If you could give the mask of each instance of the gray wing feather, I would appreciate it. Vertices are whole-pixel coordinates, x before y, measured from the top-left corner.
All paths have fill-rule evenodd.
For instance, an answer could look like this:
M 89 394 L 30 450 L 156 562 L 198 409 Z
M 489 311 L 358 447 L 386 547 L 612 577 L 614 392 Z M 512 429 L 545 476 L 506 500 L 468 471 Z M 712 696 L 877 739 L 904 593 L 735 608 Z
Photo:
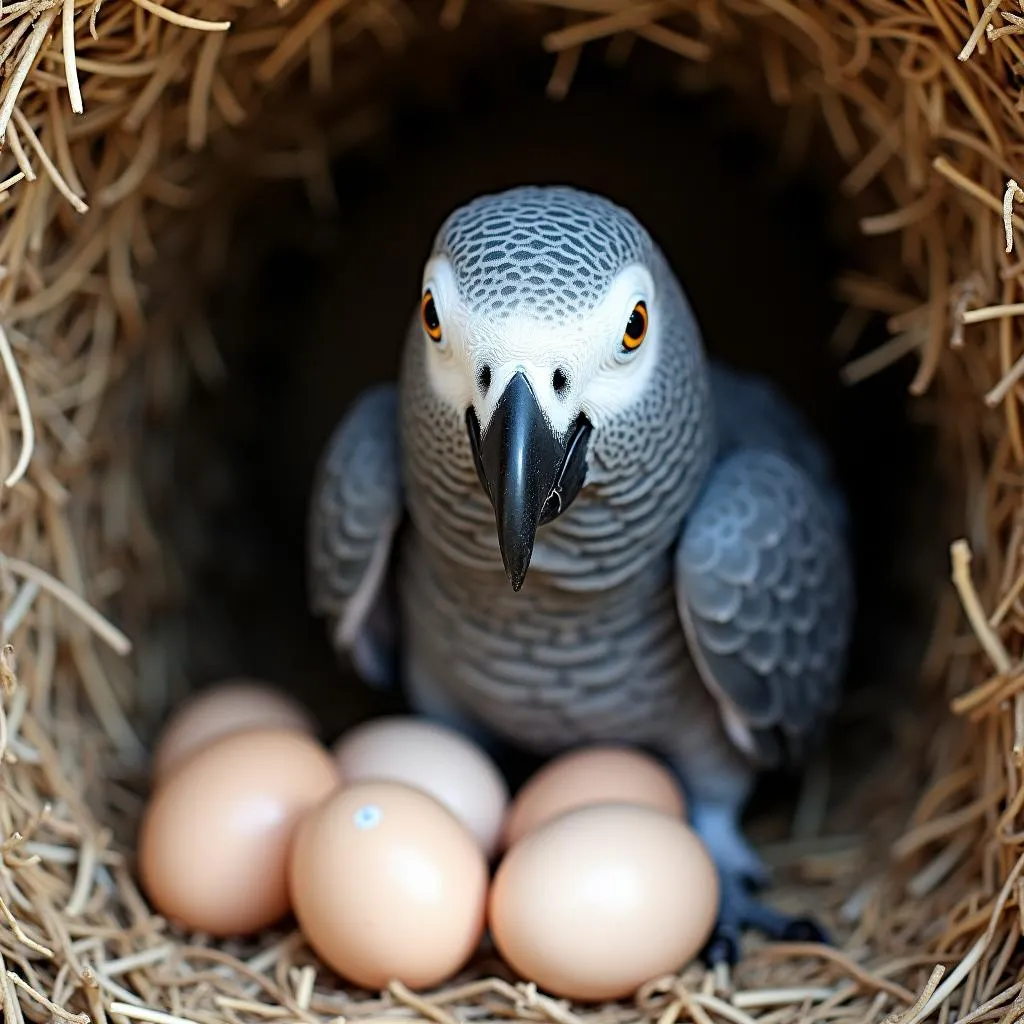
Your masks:
M 853 620 L 854 590 L 851 560 L 844 532 L 825 493 L 809 473 L 781 453 L 758 448 L 737 450 L 724 457 L 715 467 L 684 528 L 675 561 L 677 602 L 690 650 L 704 683 L 719 701 L 728 734 L 741 749 L 766 768 L 803 757 L 823 722 L 838 703 Z
M 392 383 L 369 388 L 359 396 L 329 438 L 316 475 L 312 495 L 308 534 L 309 596 L 312 611 L 331 620 L 334 647 L 351 658 L 358 673 L 369 684 L 379 687 L 394 685 L 396 641 L 395 606 L 388 584 L 394 538 L 405 513 L 396 388 Z
M 848 530 L 848 512 L 842 493 L 835 484 L 831 462 L 827 451 L 798 409 L 791 405 L 767 379 L 756 375 L 742 373 L 720 363 L 710 362 L 709 369 L 714 403 L 720 457 L 741 449 L 755 448 L 772 450 L 783 454 L 800 467 L 819 488 L 844 531 Z

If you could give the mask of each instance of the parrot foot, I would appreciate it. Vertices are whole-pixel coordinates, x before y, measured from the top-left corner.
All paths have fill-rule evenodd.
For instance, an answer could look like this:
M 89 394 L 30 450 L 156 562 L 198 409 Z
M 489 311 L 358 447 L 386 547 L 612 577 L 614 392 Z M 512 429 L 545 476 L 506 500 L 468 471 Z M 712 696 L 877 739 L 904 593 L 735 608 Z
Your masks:
M 695 801 L 690 808 L 691 825 L 703 842 L 715 863 L 720 883 L 720 897 L 718 917 L 710 939 L 704 949 L 703 957 L 710 967 L 722 963 L 732 965 L 740 958 L 742 932 L 747 929 L 757 930 L 773 941 L 799 941 L 828 943 L 828 936 L 814 920 L 787 915 L 762 903 L 752 892 L 770 883 L 770 871 L 743 834 L 739 822 L 739 813 L 734 805 L 724 802 Z
M 693 801 L 690 810 L 690 825 L 704 843 L 716 864 L 719 874 L 741 880 L 757 887 L 767 885 L 771 877 L 768 867 L 743 835 L 738 823 L 738 814 L 730 804 L 726 804 Z
M 723 963 L 730 966 L 740 959 L 742 931 L 747 928 L 756 929 L 773 941 L 829 943 L 827 933 L 813 919 L 789 915 L 763 904 L 750 891 L 746 880 L 734 873 L 721 875 L 721 891 L 719 913 L 714 930 L 704 949 L 703 957 L 708 966 L 713 967 Z

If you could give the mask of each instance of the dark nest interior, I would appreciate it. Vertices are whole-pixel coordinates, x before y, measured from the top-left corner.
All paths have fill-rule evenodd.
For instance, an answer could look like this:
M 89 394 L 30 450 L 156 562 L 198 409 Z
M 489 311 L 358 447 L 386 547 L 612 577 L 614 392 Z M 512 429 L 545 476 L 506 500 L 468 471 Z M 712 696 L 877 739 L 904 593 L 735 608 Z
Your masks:
M 0 13 L 4 146 L 0 246 L 4 366 L 11 384 L 0 442 L 5 597 L 0 812 L 7 838 L 0 878 L 0 996 L 9 1019 L 181 1022 L 354 1019 L 391 1020 L 718 1021 L 1016 1021 L 1024 1012 L 1020 970 L 1024 706 L 1017 657 L 1023 612 L 1019 339 L 1014 162 L 1021 150 L 1019 17 L 1004 3 L 792 3 L 788 0 L 562 1 L 539 5 L 373 0 L 294 0 L 287 4 L 195 0 L 172 12 L 150 0 L 24 2 Z M 434 995 L 347 992 L 289 930 L 220 945 L 178 932 L 150 912 L 132 880 L 132 839 L 146 791 L 145 745 L 185 694 L 230 675 L 261 676 L 302 696 L 329 741 L 352 722 L 401 705 L 371 693 L 339 663 L 307 606 L 304 533 L 312 473 L 328 433 L 362 388 L 393 376 L 429 242 L 446 213 L 472 196 L 525 182 L 577 184 L 625 204 L 653 231 L 689 293 L 710 355 L 773 378 L 827 438 L 853 509 L 859 610 L 846 700 L 823 752 L 802 777 L 768 778 L 751 811 L 751 830 L 779 875 L 770 899 L 791 910 L 816 909 L 839 936 L 836 947 L 769 947 L 755 940 L 731 977 L 695 965 L 613 1007 L 570 1007 L 520 984 L 485 949 L 462 978 Z M 513 783 L 534 765 L 525 759 L 506 765 Z

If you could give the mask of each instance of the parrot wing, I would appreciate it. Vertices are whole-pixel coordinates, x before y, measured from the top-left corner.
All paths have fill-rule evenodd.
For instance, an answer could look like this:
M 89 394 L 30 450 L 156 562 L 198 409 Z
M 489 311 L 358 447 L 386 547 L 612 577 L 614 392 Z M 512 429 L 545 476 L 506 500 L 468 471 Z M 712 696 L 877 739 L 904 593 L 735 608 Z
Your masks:
M 404 512 L 397 388 L 392 384 L 374 386 L 360 394 L 331 435 L 319 466 L 313 488 L 308 532 L 308 579 L 311 611 L 332 620 L 332 641 L 338 653 L 350 657 L 358 674 L 369 684 L 381 689 L 394 684 L 396 673 L 396 604 L 392 590 L 392 549 Z
M 769 380 L 757 375 L 741 372 L 712 360 L 709 367 L 716 418 L 719 458 L 741 448 L 767 448 L 785 455 L 805 472 L 824 496 L 844 531 L 848 528 L 849 516 L 841 490 L 835 486 L 830 458 L 825 448 L 800 412 L 785 399 Z
M 690 651 L 703 682 L 719 702 L 726 731 L 735 744 L 763 768 L 799 760 L 838 701 L 853 618 L 854 592 L 852 569 L 845 534 L 822 488 L 796 462 L 779 452 L 754 447 L 736 449 L 713 466 L 708 482 L 686 523 L 674 558 L 677 604 Z

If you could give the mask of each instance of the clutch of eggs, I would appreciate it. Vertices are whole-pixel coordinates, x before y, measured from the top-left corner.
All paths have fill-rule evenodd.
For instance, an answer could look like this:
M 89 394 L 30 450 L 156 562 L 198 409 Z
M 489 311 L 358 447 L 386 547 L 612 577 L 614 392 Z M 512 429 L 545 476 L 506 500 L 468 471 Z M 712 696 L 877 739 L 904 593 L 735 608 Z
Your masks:
M 505 780 L 486 754 L 454 731 L 409 718 L 384 719 L 352 730 L 331 754 L 316 740 L 308 714 L 288 696 L 259 681 L 233 680 L 201 692 L 172 716 L 155 749 L 151 798 L 143 816 L 138 839 L 138 870 L 144 891 L 160 914 L 188 929 L 219 937 L 249 934 L 280 922 L 292 911 L 307 940 L 327 965 L 353 984 L 381 987 L 394 977 L 415 988 L 438 984 L 456 972 L 474 953 L 484 929 L 489 881 L 488 858 L 499 837 L 508 798 Z
M 496 947 L 513 970 L 556 996 L 590 1002 L 628 996 L 652 977 L 683 968 L 711 933 L 718 899 L 718 878 L 705 848 L 684 822 L 685 800 L 673 776 L 652 756 L 623 746 L 595 746 L 573 751 L 544 765 L 511 800 L 507 783 L 487 753 L 457 731 L 410 716 L 388 716 L 350 729 L 329 752 L 318 742 L 310 715 L 288 695 L 259 680 L 234 679 L 201 692 L 171 717 L 154 753 L 153 792 L 139 831 L 138 860 L 142 886 L 159 913 L 189 929 L 216 936 L 243 935 L 279 923 L 291 912 L 312 949 L 344 980 L 372 990 L 396 978 L 415 989 L 439 985 L 468 963 L 488 925 Z M 488 862 L 500 856 L 492 881 Z

